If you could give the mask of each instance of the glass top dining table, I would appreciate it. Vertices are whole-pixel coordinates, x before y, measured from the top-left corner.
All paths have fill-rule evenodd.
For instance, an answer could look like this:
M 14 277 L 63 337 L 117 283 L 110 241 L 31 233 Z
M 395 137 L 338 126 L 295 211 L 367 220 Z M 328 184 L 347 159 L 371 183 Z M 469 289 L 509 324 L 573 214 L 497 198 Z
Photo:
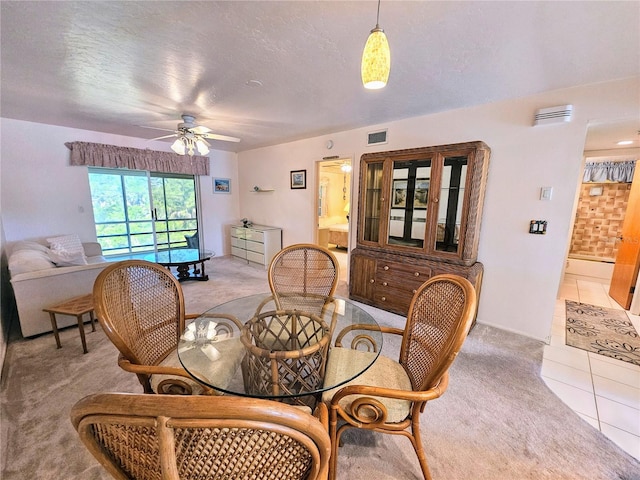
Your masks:
M 178 356 L 185 370 L 197 381 L 221 393 L 260 398 L 278 399 L 294 403 L 311 404 L 307 401 L 295 402 L 296 398 L 317 398 L 321 392 L 343 385 L 364 372 L 374 363 L 382 346 L 382 333 L 375 319 L 356 303 L 344 298 L 292 294 L 278 297 L 278 304 L 270 292 L 235 299 L 211 308 L 187 325 L 178 343 Z M 366 362 L 355 365 L 340 365 L 340 379 L 332 383 L 324 380 L 327 367 L 331 368 L 331 353 L 334 348 L 357 348 L 371 352 Z

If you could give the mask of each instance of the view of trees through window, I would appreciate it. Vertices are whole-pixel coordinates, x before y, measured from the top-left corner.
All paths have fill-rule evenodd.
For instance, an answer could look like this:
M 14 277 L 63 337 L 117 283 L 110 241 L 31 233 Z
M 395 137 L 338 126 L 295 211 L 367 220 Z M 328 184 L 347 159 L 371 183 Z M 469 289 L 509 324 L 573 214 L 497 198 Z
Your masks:
M 96 229 L 97 239 L 106 255 L 139 253 L 188 246 L 185 237 L 194 234 L 197 230 L 197 216 L 195 178 L 189 175 L 161 174 L 152 172 L 89 168 L 89 178 Z

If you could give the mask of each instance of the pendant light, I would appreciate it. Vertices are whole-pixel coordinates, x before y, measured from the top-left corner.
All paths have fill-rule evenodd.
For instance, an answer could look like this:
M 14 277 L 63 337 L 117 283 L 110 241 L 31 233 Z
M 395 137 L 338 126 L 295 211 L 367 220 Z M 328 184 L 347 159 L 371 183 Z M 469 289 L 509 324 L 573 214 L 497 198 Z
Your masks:
M 390 51 L 387 39 L 383 29 L 379 25 L 379 20 L 380 0 L 378 0 L 378 4 L 376 26 L 372 29 L 365 45 L 362 58 L 361 71 L 362 81 L 365 88 L 370 89 L 379 89 L 385 87 L 387 83 L 390 70 Z

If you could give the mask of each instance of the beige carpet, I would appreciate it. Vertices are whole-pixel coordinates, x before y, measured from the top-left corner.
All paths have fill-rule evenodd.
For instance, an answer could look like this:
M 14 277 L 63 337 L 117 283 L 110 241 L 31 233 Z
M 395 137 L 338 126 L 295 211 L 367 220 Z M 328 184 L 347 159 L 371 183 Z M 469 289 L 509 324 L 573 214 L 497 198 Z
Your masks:
M 450 387 L 443 397 L 428 404 L 423 415 L 422 433 L 434 480 L 538 480 L 543 479 L 640 480 L 640 464 L 576 415 L 550 392 L 539 376 L 543 345 L 539 342 L 479 324 L 471 333 L 452 368 Z M 2 471 L 0 477 L 4 480 L 105 480 L 110 478 L 80 443 L 68 417 L 71 406 L 83 396 L 100 391 L 140 392 L 141 388 L 134 376 L 120 370 L 116 363 L 117 352 L 100 330 L 87 334 L 89 353 L 83 356 L 77 329 L 69 328 L 61 333 L 63 348 L 57 350 L 51 333 L 30 340 L 12 339 L 8 347 L 0 395 L 2 406 Z M 338 479 L 421 479 L 419 466 L 408 439 L 358 431 L 344 435 L 345 445 L 340 449 Z M 207 269 L 211 279 L 207 282 L 188 282 L 183 284 L 189 312 L 197 312 L 235 297 L 268 290 L 265 271 L 228 258 L 219 258 L 211 261 Z M 405 319 L 367 306 L 381 324 L 402 327 Z M 384 344 L 384 352 L 396 352 L 400 344 L 390 341 Z M 338 291 L 345 296 L 346 288 L 343 282 Z
M 566 300 L 566 344 L 581 349 L 640 366 L 640 339 L 637 332 L 624 310 L 608 308 Z

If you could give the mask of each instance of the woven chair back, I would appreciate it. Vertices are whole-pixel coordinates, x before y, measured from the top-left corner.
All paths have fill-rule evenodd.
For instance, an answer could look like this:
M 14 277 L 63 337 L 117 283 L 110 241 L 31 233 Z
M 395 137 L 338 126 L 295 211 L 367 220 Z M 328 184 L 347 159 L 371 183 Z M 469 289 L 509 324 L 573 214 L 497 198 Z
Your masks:
M 339 265 L 335 256 L 328 249 L 312 244 L 295 244 L 283 249 L 275 255 L 270 264 L 268 274 L 270 287 L 279 309 L 287 309 L 300 308 L 300 297 L 291 294 L 309 295 L 308 307 L 308 312 L 319 314 L 324 305 L 323 299 L 334 295 L 337 286 L 339 274 Z
M 184 313 L 184 299 L 180 285 L 173 275 L 166 268 L 153 263 L 140 260 L 129 260 L 116 263 L 103 270 L 96 279 L 93 292 L 96 314 L 106 334 L 126 359 L 135 364 L 148 365 L 157 365 L 172 351 L 176 349 L 179 336 L 185 328 Z
M 408 314 L 399 361 L 405 368 L 409 375 L 414 390 L 426 390 L 437 385 L 456 357 L 470 329 L 477 307 L 476 293 L 472 284 L 465 278 L 450 274 L 433 276 L 421 286 L 414 295 Z
M 83 443 L 114 478 L 130 480 L 224 479 L 313 480 L 326 476 L 330 451 L 330 440 L 325 426 L 315 418 L 299 409 L 273 401 L 230 397 L 118 394 L 94 394 L 81 400 L 72 408 L 71 419 Z

